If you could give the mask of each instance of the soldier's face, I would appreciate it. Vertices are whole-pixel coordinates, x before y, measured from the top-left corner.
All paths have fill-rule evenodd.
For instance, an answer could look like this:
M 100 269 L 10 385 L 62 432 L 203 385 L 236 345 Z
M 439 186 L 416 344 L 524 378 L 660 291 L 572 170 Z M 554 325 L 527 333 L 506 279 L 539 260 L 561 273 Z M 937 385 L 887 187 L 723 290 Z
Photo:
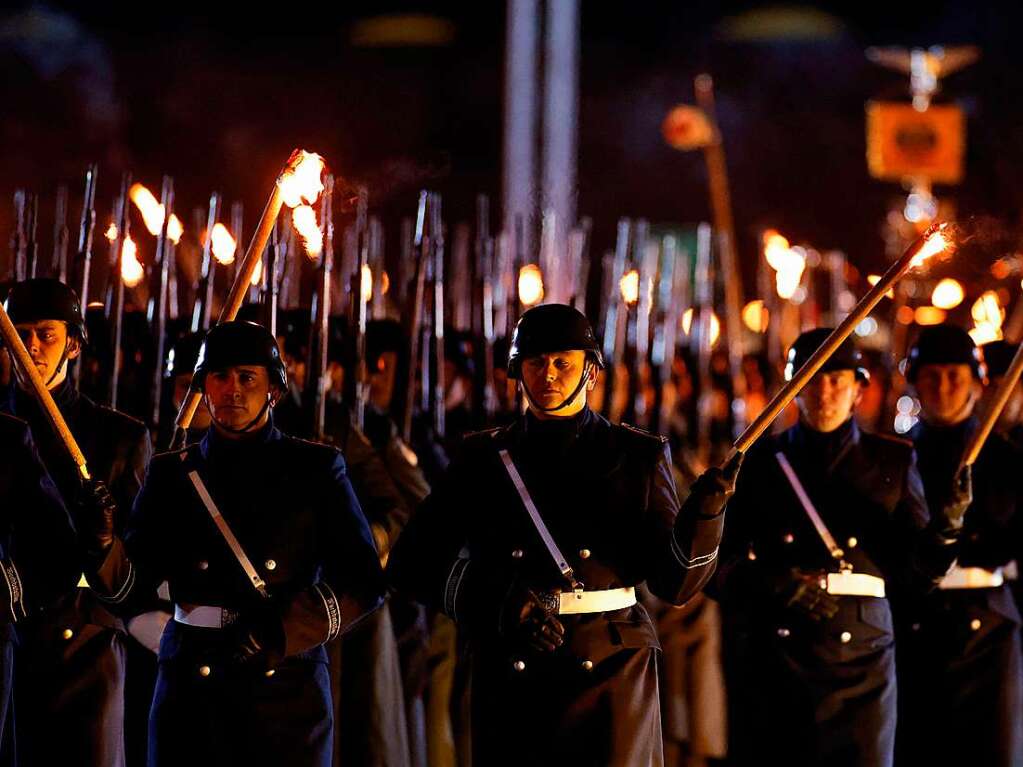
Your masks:
M 77 339 L 69 338 L 66 323 L 58 320 L 41 320 L 36 322 L 16 324 L 16 328 L 43 381 L 48 382 L 48 388 L 53 389 L 66 379 L 68 361 L 77 357 L 81 351 Z M 19 384 L 27 391 L 30 387 L 29 381 L 18 374 Z
M 538 418 L 555 418 L 575 415 L 585 406 L 587 393 L 594 388 L 596 380 L 596 366 L 586 367 L 586 353 L 581 350 L 566 350 L 525 358 L 521 368 L 522 383 L 527 389 L 530 396 L 527 400 L 532 411 Z M 587 376 L 587 381 L 572 401 L 555 411 L 544 410 L 557 406 L 576 389 L 583 375 Z
M 838 428 L 848 420 L 861 397 L 861 387 L 853 370 L 840 370 L 818 373 L 796 398 L 802 420 L 811 428 L 820 432 L 831 432 Z
M 980 386 L 973 376 L 970 366 L 966 364 L 927 364 L 920 367 L 915 382 L 915 387 L 919 397 L 924 418 L 931 423 L 950 425 L 966 419 L 971 414 Z
M 188 373 L 175 376 L 174 380 L 173 403 L 176 410 L 180 408 L 187 396 L 192 379 L 192 374 Z M 210 414 L 206 404 L 205 397 L 200 402 L 191 422 L 190 428 L 198 430 L 205 430 L 210 424 Z
M 267 370 L 264 366 L 234 366 L 208 373 L 206 380 L 206 396 L 214 421 L 232 429 L 240 429 L 251 423 L 250 431 L 255 431 L 265 424 L 268 417 L 268 410 L 257 422 L 252 423 L 263 408 L 271 394 L 270 382 Z M 231 436 L 230 432 L 222 431 L 225 436 Z

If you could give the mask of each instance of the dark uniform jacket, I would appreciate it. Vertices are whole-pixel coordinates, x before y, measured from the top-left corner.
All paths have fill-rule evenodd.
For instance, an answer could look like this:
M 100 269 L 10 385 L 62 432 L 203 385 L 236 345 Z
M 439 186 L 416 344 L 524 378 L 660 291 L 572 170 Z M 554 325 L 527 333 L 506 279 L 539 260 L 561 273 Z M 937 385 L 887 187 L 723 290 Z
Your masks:
M 26 763 L 75 763 L 93 765 L 119 765 L 123 763 L 123 701 L 125 662 L 123 625 L 91 591 L 71 583 L 54 607 L 19 627 L 18 672 L 33 680 L 32 685 L 19 685 L 16 691 L 17 705 L 18 750 Z M 117 530 L 121 530 L 143 478 L 152 450 L 148 433 L 142 422 L 91 401 L 65 381 L 50 392 L 86 458 L 91 477 L 105 481 L 118 504 Z M 78 513 L 76 501 L 80 484 L 80 473 L 34 397 L 16 390 L 7 408 L 29 423 L 44 463 L 73 517 Z M 83 562 L 75 563 L 80 572 Z
M 997 588 L 939 589 L 924 598 L 907 601 L 900 613 L 899 666 L 900 688 L 899 752 L 908 762 L 931 758 L 932 762 L 1023 765 L 1023 692 L 1021 688 L 1020 615 L 1008 583 Z M 995 570 L 1023 557 L 1023 516 L 1018 511 L 1023 456 L 1001 436 L 993 433 L 987 440 L 972 470 L 973 503 L 967 511 L 956 560 L 959 566 Z M 915 444 L 929 504 L 937 509 L 946 501 L 967 442 L 978 424 L 972 417 L 955 426 L 942 428 L 921 422 L 909 433 Z M 940 740 L 933 737 L 935 730 L 944 733 Z
M 283 626 L 285 660 L 268 675 L 231 664 L 231 629 L 200 628 L 172 621 L 164 632 L 159 655 L 160 668 L 150 721 L 150 764 L 259 764 L 330 765 L 333 717 L 324 646 L 381 604 L 384 582 L 369 529 L 348 479 L 344 461 L 337 450 L 282 435 L 271 423 L 259 434 L 241 441 L 224 439 L 211 430 L 198 445 L 155 457 L 133 510 L 123 542 L 118 538 L 94 576 L 110 600 L 128 613 L 166 579 L 175 604 L 216 606 L 242 615 L 265 606 L 225 542 L 185 472 L 195 469 L 249 558 L 267 584 L 271 608 Z
M 639 605 L 611 612 L 561 616 L 567 630 L 565 645 L 549 655 L 532 653 L 499 635 L 498 623 L 503 601 L 514 584 L 542 591 L 567 588 L 506 472 L 498 451 L 507 448 L 558 546 L 588 591 L 647 584 L 656 595 L 679 605 L 698 591 L 713 570 L 722 520 L 684 519 L 675 524 L 679 506 L 668 453 L 662 438 L 627 427 L 615 426 L 586 408 L 575 418 L 541 421 L 527 415 L 510 426 L 467 436 L 461 457 L 417 511 L 393 551 L 388 568 L 395 587 L 444 612 L 468 630 L 473 652 L 473 744 L 482 765 L 522 759 L 583 764 L 637 764 L 660 758 L 660 727 L 656 688 L 656 635 L 646 611 Z
M 775 437 L 762 440 L 749 453 L 739 476 L 736 492 L 728 505 L 726 529 L 714 591 L 723 601 L 732 715 L 732 756 L 739 765 L 764 763 L 878 765 L 892 764 L 895 730 L 894 623 L 889 599 L 901 591 L 931 589 L 952 559 L 946 547 L 930 546 L 929 516 L 911 445 L 907 441 L 861 432 L 853 420 L 827 435 L 798 425 Z M 854 571 L 883 578 L 888 598 L 838 595 L 839 611 L 832 619 L 817 623 L 785 607 L 774 591 L 791 570 L 839 572 L 839 567 L 802 506 L 775 456 L 780 452 L 786 457 L 811 501 Z
M 80 575 L 74 531 L 62 500 L 39 457 L 27 424 L 12 417 L 0 414 L 0 450 L 4 458 L 0 462 L 0 567 L 3 571 L 0 580 L 0 713 L 0 762 L 6 763 L 13 749 L 8 713 L 10 709 L 13 676 L 14 624 L 42 608 L 50 606 L 75 585 Z

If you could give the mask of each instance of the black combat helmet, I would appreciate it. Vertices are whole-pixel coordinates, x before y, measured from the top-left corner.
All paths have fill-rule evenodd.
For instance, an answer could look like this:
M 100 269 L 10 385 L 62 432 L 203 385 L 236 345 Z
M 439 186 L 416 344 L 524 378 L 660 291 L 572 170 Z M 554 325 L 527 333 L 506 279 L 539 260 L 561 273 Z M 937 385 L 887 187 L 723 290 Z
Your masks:
M 966 330 L 950 323 L 923 327 L 904 362 L 904 373 L 907 381 L 911 383 L 915 382 L 921 366 L 929 364 L 964 364 L 969 366 L 974 376 L 979 380 L 984 380 L 987 374 L 982 353 Z
M 75 291 L 63 282 L 52 278 L 35 278 L 16 283 L 12 286 L 3 306 L 14 324 L 38 322 L 44 320 L 57 320 L 67 323 L 69 336 L 78 338 L 82 343 L 87 343 L 88 339 L 81 303 Z
M 544 304 L 530 309 L 521 316 L 514 330 L 508 357 L 508 378 L 520 379 L 522 360 L 529 357 L 553 352 L 571 350 L 584 350 L 591 361 L 599 368 L 604 368 L 604 359 L 588 320 L 582 313 L 570 306 L 562 304 Z
M 266 328 L 255 323 L 243 321 L 231 321 L 215 326 L 208 331 L 200 346 L 194 370 L 193 387 L 204 391 L 206 375 L 210 372 L 234 366 L 253 365 L 266 367 L 272 385 L 279 386 L 282 391 L 287 391 L 287 372 L 276 340 Z
M 980 349 L 987 371 L 987 375 L 992 378 L 1003 376 L 1007 372 L 1018 347 L 1004 340 L 996 340 L 984 344 Z
M 177 339 L 167 353 L 164 374 L 166 378 L 172 378 L 181 375 L 189 375 L 193 373 L 203 340 L 203 334 L 189 332 Z
M 822 326 L 805 332 L 797 338 L 788 351 L 784 375 L 786 381 L 791 380 L 794 375 L 806 362 L 835 329 Z M 847 338 L 824 363 L 818 372 L 849 370 L 855 371 L 856 378 L 863 383 L 868 383 L 870 379 L 869 372 L 864 365 L 862 354 L 851 338 Z

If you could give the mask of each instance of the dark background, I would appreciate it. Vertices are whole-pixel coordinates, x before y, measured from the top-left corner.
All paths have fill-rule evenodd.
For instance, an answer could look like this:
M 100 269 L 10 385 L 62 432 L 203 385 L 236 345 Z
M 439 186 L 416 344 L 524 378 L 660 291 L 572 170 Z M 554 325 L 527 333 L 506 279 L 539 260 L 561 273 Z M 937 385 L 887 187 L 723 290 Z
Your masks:
M 369 184 L 372 206 L 391 218 L 413 214 L 417 189 L 427 184 L 443 192 L 448 223 L 472 219 L 475 193 L 500 194 L 505 3 L 337 3 L 323 9 L 311 4 L 188 4 L 68 3 L 7 5 L 0 13 L 0 200 L 0 236 L 10 237 L 13 190 L 21 185 L 42 193 L 40 248 L 48 259 L 53 195 L 59 182 L 72 184 L 72 241 L 76 241 L 83 169 L 88 162 L 100 162 L 99 221 L 105 227 L 122 170 L 128 169 L 158 195 L 161 173 L 174 175 L 180 216 L 191 229 L 191 208 L 204 204 L 213 188 L 244 202 L 249 232 L 276 172 L 294 145 L 321 152 L 340 176 Z M 945 80 L 941 98 L 954 98 L 968 110 L 968 151 L 965 182 L 938 195 L 953 195 L 961 214 L 986 213 L 1015 225 L 1021 206 L 1023 79 L 1019 61 L 1019 6 L 954 2 L 787 6 L 758 3 L 674 2 L 607 3 L 585 0 L 582 9 L 578 211 L 595 220 L 595 253 L 608 248 L 617 216 L 644 216 L 657 223 L 710 218 L 702 157 L 669 149 L 660 135 L 661 120 L 674 104 L 692 101 L 692 77 L 703 70 L 713 73 L 730 171 L 741 258 L 750 281 L 761 228 L 771 226 L 820 249 L 840 247 L 861 270 L 877 270 L 885 261 L 881 230 L 886 210 L 900 188 L 870 179 L 866 171 L 864 102 L 878 96 L 908 98 L 908 77 L 867 62 L 863 51 L 869 45 L 975 44 L 983 48 L 981 61 Z M 370 48 L 352 44 L 360 20 L 392 12 L 428 14 L 448 23 L 452 41 L 442 46 Z M 752 24 L 763 37 L 745 40 L 737 31 Z M 140 257 L 151 258 L 152 238 L 142 237 Z M 0 254 L 0 274 L 8 273 L 10 252 Z

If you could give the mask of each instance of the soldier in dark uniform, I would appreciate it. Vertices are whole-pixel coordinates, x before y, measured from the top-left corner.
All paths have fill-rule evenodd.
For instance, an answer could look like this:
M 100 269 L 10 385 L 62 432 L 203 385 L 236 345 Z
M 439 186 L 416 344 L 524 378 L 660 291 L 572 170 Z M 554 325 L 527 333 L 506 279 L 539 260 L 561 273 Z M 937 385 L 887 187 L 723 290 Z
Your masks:
M 1018 346 L 1003 340 L 996 340 L 983 345 L 981 348 L 989 382 L 978 404 L 978 415 L 983 416 L 991 405 L 1015 354 Z M 995 430 L 1006 438 L 1018 450 L 1023 450 L 1023 394 L 1023 384 L 1018 383 L 1013 389 L 995 424 Z
M 509 358 L 509 374 L 520 381 L 530 411 L 510 426 L 466 437 L 462 455 L 415 514 L 393 550 L 387 569 L 396 588 L 448 613 L 468 635 L 472 652 L 472 733 L 474 757 L 480 763 L 639 765 L 661 763 L 661 736 L 656 669 L 657 639 L 649 617 L 636 601 L 635 587 L 645 581 L 659 597 L 680 605 L 699 590 L 713 572 L 723 520 L 721 512 L 732 487 L 737 461 L 725 472 L 714 468 L 698 481 L 681 511 L 663 439 L 626 426 L 614 426 L 587 408 L 585 400 L 603 360 L 586 318 L 570 306 L 551 304 L 529 309 L 518 322 Z
M 967 510 L 956 562 L 935 593 L 903 604 L 900 617 L 899 658 L 899 758 L 905 763 L 1023 765 L 1023 691 L 1021 685 L 1020 615 L 1006 580 L 1006 569 L 1021 553 L 1021 516 L 1017 509 L 1020 487 L 1020 454 L 999 434 L 990 435 L 973 467 L 973 501 Z M 922 419 L 911 431 L 929 506 L 933 509 L 944 505 L 967 444 L 979 423 L 973 413 L 984 376 L 982 356 L 965 330 L 951 325 L 924 327 L 909 354 L 905 373 L 920 400 Z
M 750 452 L 727 512 L 728 519 L 715 586 L 725 612 L 730 704 L 733 711 L 729 758 L 737 765 L 892 765 L 896 720 L 895 636 L 890 600 L 900 591 L 925 591 L 935 584 L 954 558 L 955 518 L 963 509 L 950 504 L 931 521 L 911 446 L 906 441 L 862 432 L 851 416 L 868 378 L 859 353 L 849 340 L 828 360 L 798 398 L 800 422 L 780 435 L 760 441 Z M 822 327 L 799 336 L 788 354 L 787 378 L 807 360 L 832 330 Z
M 0 463 L 0 496 L 3 500 L 0 522 L 0 667 L 0 763 L 10 764 L 14 745 L 9 716 L 14 668 L 15 626 L 40 608 L 48 607 L 76 587 L 81 571 L 75 534 L 65 505 L 40 459 L 27 424 L 10 416 L 0 414 L 0 450 L 5 458 Z
M 199 444 L 154 458 L 122 538 L 112 531 L 113 502 L 92 519 L 93 585 L 129 614 L 137 598 L 145 602 L 159 583 L 166 579 L 176 611 L 161 640 L 157 686 L 150 715 L 150 765 L 330 765 L 334 722 L 324 644 L 350 628 L 382 602 L 384 582 L 370 531 L 347 478 L 345 464 L 338 450 L 285 436 L 272 425 L 271 409 L 288 385 L 276 340 L 263 328 L 252 323 L 228 322 L 208 331 L 195 372 L 195 382 L 202 390 L 214 424 Z
M 26 621 L 19 628 L 17 675 L 32 682 L 16 686 L 17 740 L 22 760 L 29 764 L 121 765 L 124 759 L 123 704 L 125 669 L 124 625 L 80 580 L 81 587 L 69 588 L 55 607 Z M 67 378 L 68 362 L 78 357 L 86 338 L 81 306 L 73 290 L 54 279 L 33 279 L 14 285 L 7 299 L 6 308 L 57 405 L 85 455 L 93 482 L 83 484 L 79 471 L 51 427 L 41 405 L 26 385 L 16 388 L 7 409 L 29 423 L 45 465 L 79 527 L 84 507 L 95 503 L 94 493 L 111 493 L 124 513 L 113 521 L 119 531 L 140 486 L 152 449 L 145 425 L 121 413 L 99 405 L 75 390 Z

